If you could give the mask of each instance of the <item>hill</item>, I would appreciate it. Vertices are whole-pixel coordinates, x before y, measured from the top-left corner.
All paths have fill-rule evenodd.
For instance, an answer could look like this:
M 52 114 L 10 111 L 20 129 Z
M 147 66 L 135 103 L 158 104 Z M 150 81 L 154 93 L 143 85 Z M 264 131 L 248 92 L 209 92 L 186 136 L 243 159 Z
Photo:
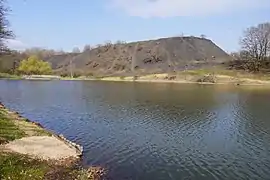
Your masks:
M 218 63 L 230 60 L 230 56 L 210 40 L 204 38 L 192 37 L 174 37 L 172 38 L 166 38 L 155 40 L 126 43 L 118 43 L 114 44 L 108 43 L 91 50 L 85 51 L 81 53 L 66 54 L 62 55 L 54 56 L 46 60 L 52 63 L 54 69 L 58 72 L 65 73 L 69 73 L 71 66 L 74 72 L 87 74 L 90 73 L 107 75 L 122 74 L 136 74 L 160 72 L 170 72 L 184 69 L 185 67 L 189 69 L 211 65 L 214 63 Z
M 4 73 L 8 73 L 13 74 L 18 65 L 18 62 L 27 57 L 25 54 L 16 52 L 17 51 L 14 51 L 10 53 L 1 54 L 0 57 L 0 74 L 1 72 Z
M 171 72 L 182 70 L 186 68 L 189 69 L 195 69 L 199 67 L 210 66 L 217 63 L 229 61 L 231 57 L 209 39 L 194 37 L 190 37 L 179 37 L 165 38 L 154 40 L 126 43 L 119 42 L 115 44 L 109 43 L 104 44 L 92 49 L 87 50 L 81 53 L 68 53 L 46 57 L 42 59 L 51 63 L 54 70 L 57 74 L 68 75 L 72 69 L 74 73 L 88 75 L 135 75 L 152 73 Z

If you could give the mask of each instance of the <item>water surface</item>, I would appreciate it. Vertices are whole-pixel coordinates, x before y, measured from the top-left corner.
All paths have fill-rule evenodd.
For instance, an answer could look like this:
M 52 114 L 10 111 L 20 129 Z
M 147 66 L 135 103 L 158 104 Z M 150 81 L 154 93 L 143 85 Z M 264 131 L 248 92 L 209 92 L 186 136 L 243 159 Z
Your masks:
M 244 87 L 209 86 L 174 84 L 123 83 L 117 82 L 61 81 L 14 81 L 0 80 L 0 101 L 10 108 L 18 111 L 30 119 L 39 122 L 47 128 L 68 138 L 84 146 L 83 164 L 88 165 L 102 165 L 109 169 L 109 178 L 118 180 L 129 179 L 150 180 L 184 179 L 205 180 L 224 179 L 233 180 L 260 179 L 265 180 L 270 178 L 270 90 L 249 89 Z

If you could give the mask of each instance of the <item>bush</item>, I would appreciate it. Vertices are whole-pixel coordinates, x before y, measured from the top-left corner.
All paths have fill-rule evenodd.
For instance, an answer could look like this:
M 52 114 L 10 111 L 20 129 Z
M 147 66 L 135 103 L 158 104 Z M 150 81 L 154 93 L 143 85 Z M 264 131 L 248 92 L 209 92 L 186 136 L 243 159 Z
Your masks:
M 174 75 L 175 76 L 170 76 L 169 75 L 168 80 L 176 80 L 176 76 Z
M 93 74 L 95 73 L 90 72 L 86 73 L 86 75 L 87 77 L 91 77 L 95 75 Z
M 30 56 L 29 58 L 21 61 L 19 66 L 18 68 L 18 72 L 22 73 L 20 74 L 33 75 L 50 74 L 52 71 L 51 65 L 47 62 L 41 60 L 36 56 Z
M 213 75 L 206 75 L 202 77 L 201 77 L 196 81 L 198 82 L 203 82 L 216 83 L 216 77 Z
M 0 73 L 0 80 L 1 78 L 4 79 L 6 78 L 7 79 L 20 79 L 20 76 L 12 74 L 4 73 Z
M 138 76 L 133 76 L 133 80 L 135 81 L 138 80 Z

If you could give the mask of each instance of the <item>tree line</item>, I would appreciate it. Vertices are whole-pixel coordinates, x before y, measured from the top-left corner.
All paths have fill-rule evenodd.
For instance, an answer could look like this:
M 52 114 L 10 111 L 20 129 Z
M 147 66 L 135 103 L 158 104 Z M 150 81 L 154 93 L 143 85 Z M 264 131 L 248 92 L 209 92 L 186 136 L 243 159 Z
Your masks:
M 232 56 L 239 62 L 242 69 L 254 72 L 258 72 L 266 68 L 269 69 L 270 67 L 270 22 L 265 22 L 267 23 L 261 23 L 255 26 L 252 26 L 246 29 L 243 33 L 243 35 L 240 40 L 241 49 L 240 52 L 234 53 L 232 53 Z

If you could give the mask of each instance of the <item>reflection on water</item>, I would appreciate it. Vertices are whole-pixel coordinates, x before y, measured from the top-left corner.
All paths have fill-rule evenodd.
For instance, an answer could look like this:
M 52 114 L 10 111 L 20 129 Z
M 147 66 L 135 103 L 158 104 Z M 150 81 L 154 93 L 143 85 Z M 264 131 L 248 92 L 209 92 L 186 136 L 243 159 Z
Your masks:
M 270 173 L 270 100 L 270 90 L 252 90 L 238 87 L 230 88 L 219 86 L 208 86 L 173 84 L 124 83 L 116 82 L 94 82 L 50 81 L 46 82 L 32 81 L 0 81 L 0 100 L 9 107 L 20 112 L 25 116 L 42 124 L 49 129 L 63 134 L 70 139 L 84 146 L 85 151 L 83 158 L 84 165 L 102 165 L 108 168 L 110 179 L 138 179 L 142 180 L 155 179 L 208 179 L 270 179 Z

